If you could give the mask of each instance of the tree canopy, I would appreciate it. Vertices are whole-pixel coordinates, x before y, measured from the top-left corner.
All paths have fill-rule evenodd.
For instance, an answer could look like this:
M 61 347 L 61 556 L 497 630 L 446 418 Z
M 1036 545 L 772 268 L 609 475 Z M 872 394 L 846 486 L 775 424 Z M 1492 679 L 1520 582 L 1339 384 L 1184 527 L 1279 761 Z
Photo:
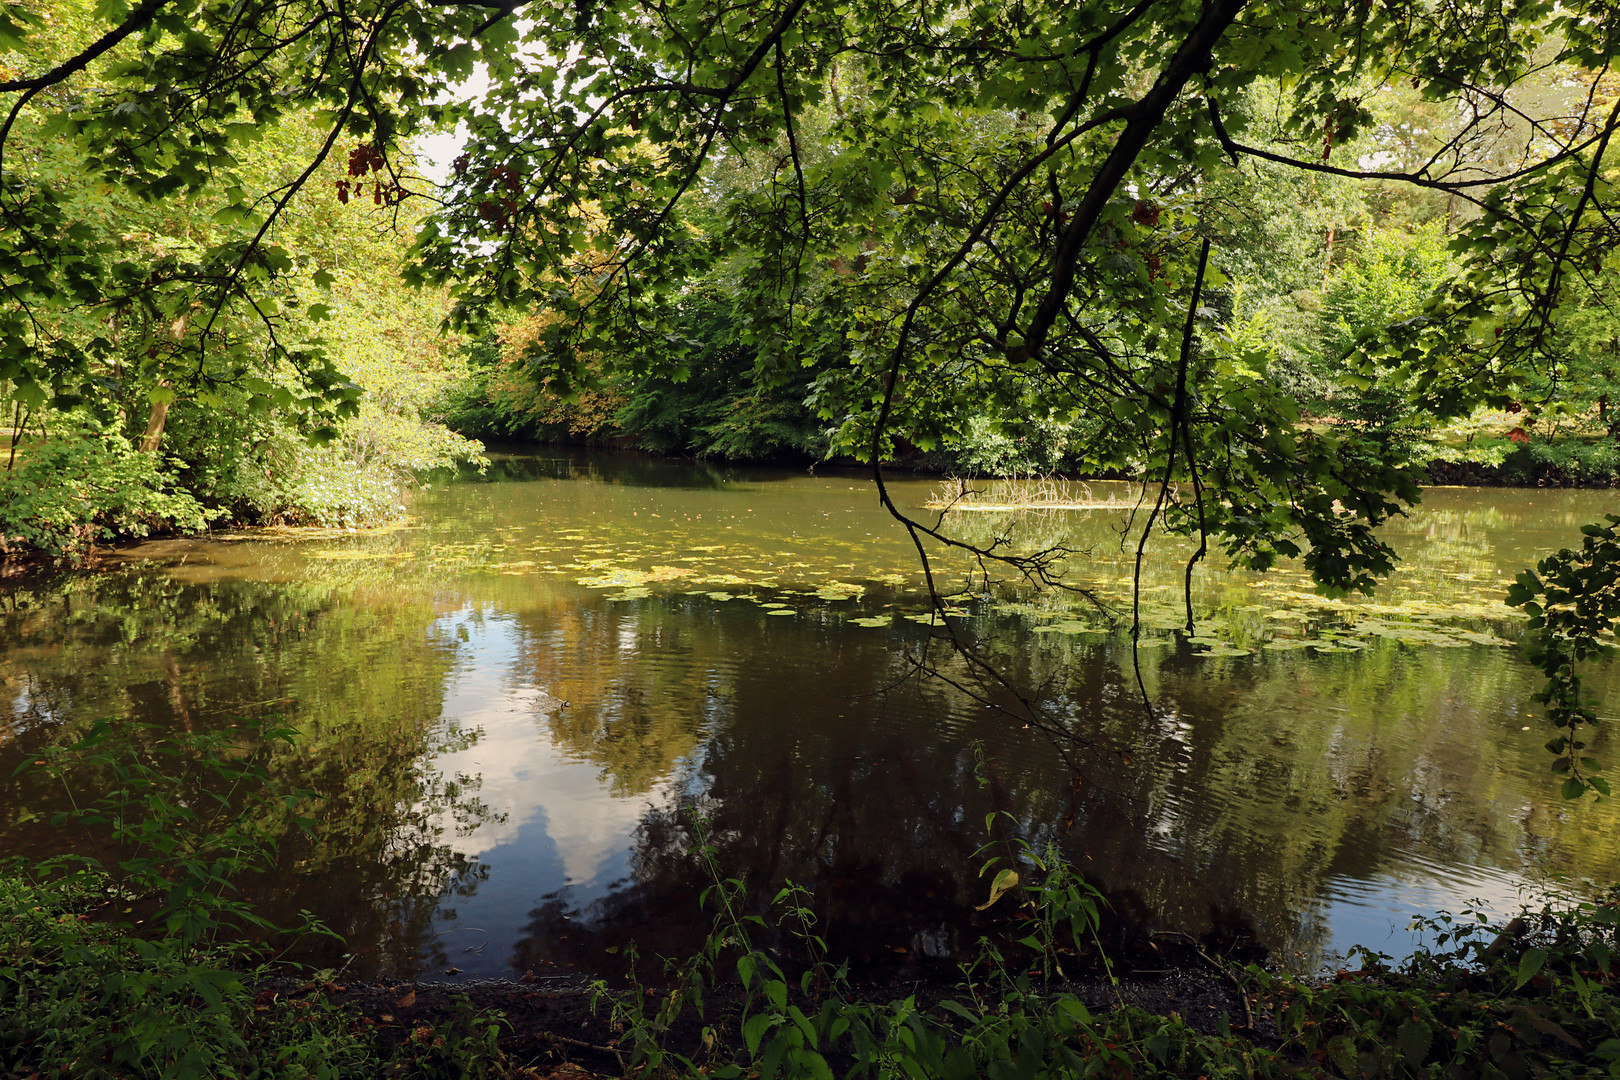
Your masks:
M 1080 432 L 1077 458 L 1087 469 L 1152 478 L 1159 490 L 1141 525 L 1193 533 L 1254 569 L 1298 554 L 1328 591 L 1369 589 L 1394 558 L 1375 527 L 1418 497 L 1411 438 L 1480 408 L 1551 409 L 1578 383 L 1607 409 L 1605 335 L 1618 235 L 1610 143 L 1620 116 L 1620 17 L 1601 0 L 1322 0 L 1061 0 L 895 3 L 884 0 L 577 0 L 572 4 L 396 0 L 103 0 L 88 12 L 7 2 L 1 22 L 0 219 L 0 375 L 31 408 L 96 400 L 127 355 L 153 401 L 232 388 L 305 408 L 315 428 L 356 408 L 353 387 L 327 359 L 319 329 L 330 272 L 282 242 L 281 224 L 304 189 L 325 188 L 341 204 L 430 211 L 416 231 L 410 279 L 450 288 L 452 326 L 476 332 L 503 312 L 545 313 L 524 336 L 523 369 L 559 394 L 587 386 L 604 363 L 679 383 L 716 358 L 704 333 L 716 288 L 729 300 L 732 331 L 763 377 L 796 384 L 828 431 L 828 449 L 872 461 L 883 501 L 918 539 L 972 547 L 892 503 L 881 465 L 900 446 L 927 448 L 984 422 L 1017 433 L 1044 422 Z M 1332 267 L 1343 199 L 1379 202 L 1387 219 L 1443 223 L 1429 254 L 1372 253 L 1365 272 L 1412 294 L 1394 308 L 1352 281 L 1327 298 L 1344 325 L 1325 367 L 1302 379 L 1285 333 L 1244 298 L 1256 279 L 1283 296 Z M 181 253 L 137 242 L 135 222 L 185 199 L 211 199 L 210 228 Z M 442 186 L 412 170 L 417 136 L 456 130 L 465 144 Z M 1025 572 L 1050 577 L 1053 552 L 1013 558 Z M 266 355 L 295 373 L 288 384 L 264 378 Z
M 731 6 L 710 2 L 536 4 L 236 2 L 103 3 L 67 26 L 22 4 L 7 5 L 3 186 L 4 374 L 30 402 L 85 396 L 97 354 L 120 348 L 115 335 L 74 326 L 68 316 L 139 304 L 149 323 L 143 369 L 158 384 L 242 379 L 252 322 L 296 365 L 309 407 L 344 410 L 347 390 L 316 349 L 285 340 L 299 270 L 275 234 L 289 201 L 314 180 L 372 204 L 438 200 L 417 241 L 417 276 L 453 284 L 466 325 L 501 307 L 544 308 L 556 316 L 530 352 L 538 376 L 576 378 L 588 355 L 610 349 L 678 368 L 701 344 L 681 335 L 675 311 L 690 283 L 719 269 L 750 302 L 746 336 L 764 366 L 791 371 L 831 348 L 844 362 L 816 389 L 838 446 L 879 460 L 897 438 L 925 444 L 957 422 L 965 400 L 1100 419 L 1108 434 L 1090 451 L 1097 467 L 1145 466 L 1182 484 L 1162 509 L 1182 528 L 1193 521 L 1252 566 L 1305 549 L 1325 586 L 1366 587 L 1390 554 L 1367 530 L 1413 495 L 1412 477 L 1385 450 L 1393 422 L 1439 418 L 1530 393 L 1561 303 L 1590 304 L 1614 230 L 1604 161 L 1620 102 L 1611 92 L 1615 21 L 1602 5 L 1183 2 L 928 5 L 810 2 Z M 1343 374 L 1401 400 L 1382 423 L 1302 429 L 1298 397 L 1269 376 L 1264 346 L 1226 334 L 1232 269 L 1254 244 L 1259 178 L 1279 170 L 1405 186 L 1444 198 L 1465 216 L 1451 244 L 1466 266 L 1417 316 L 1346 348 Z M 207 192 L 219 229 L 184 260 L 131 243 L 139 210 Z M 409 174 L 411 137 L 460 124 L 468 140 L 443 191 Z M 295 119 L 313 128 L 273 169 L 255 168 L 253 149 Z M 68 168 L 88 172 L 117 207 L 95 215 L 82 185 L 52 182 Z M 336 154 L 348 173 L 334 182 L 320 170 Z M 73 78 L 94 65 L 103 72 L 92 91 Z

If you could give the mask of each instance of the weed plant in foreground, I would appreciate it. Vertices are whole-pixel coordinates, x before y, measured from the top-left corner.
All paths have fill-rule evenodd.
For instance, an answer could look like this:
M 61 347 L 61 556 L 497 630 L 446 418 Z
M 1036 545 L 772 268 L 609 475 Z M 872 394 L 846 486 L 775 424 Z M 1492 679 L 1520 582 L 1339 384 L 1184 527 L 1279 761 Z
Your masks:
M 1098 937 L 1104 900 L 1054 853 L 1014 839 L 1010 856 L 985 863 L 990 906 L 1006 900 L 1020 905 L 1025 936 L 1015 941 L 983 940 L 951 993 L 926 1008 L 916 995 L 881 1003 L 857 996 L 844 966 L 831 963 L 806 892 L 791 886 L 776 897 L 777 926 L 740 911 L 741 883 L 717 878 L 704 897 L 717 914 L 705 949 L 670 969 L 676 991 L 661 1001 L 633 982 L 629 992 L 596 991 L 620 1036 L 623 1075 L 685 1077 L 940 1078 L 944 1080 L 1069 1078 L 1430 1078 L 1437 1080 L 1620 1077 L 1620 1001 L 1615 992 L 1615 954 L 1620 896 L 1543 908 L 1497 928 L 1481 916 L 1428 921 L 1440 952 L 1421 951 L 1398 968 L 1382 956 L 1358 949 L 1363 966 L 1322 983 L 1209 961 L 1242 994 L 1242 1023 L 1223 1018 L 1216 1033 L 1201 1032 L 1175 1013 L 1157 1015 L 1119 1001 L 1106 1011 L 1088 1008 L 1065 981 L 1064 959 L 1092 950 L 1113 979 Z M 796 977 L 751 939 L 765 930 L 797 937 L 811 961 Z M 740 1005 L 723 1015 L 705 1012 L 705 1001 L 729 982 L 732 966 L 742 990 Z M 668 1037 L 689 1009 L 703 1024 L 694 1052 L 678 1052 Z M 714 849 L 702 843 L 698 854 L 715 874 Z
M 377 1077 L 514 1077 L 525 1075 L 498 1050 L 499 1018 L 468 1013 L 442 1029 L 423 1026 L 386 1052 L 365 1023 L 329 1005 L 322 994 L 281 996 L 263 988 L 299 969 L 277 962 L 276 943 L 330 931 L 309 915 L 291 931 L 271 926 L 237 893 L 236 877 L 273 868 L 276 842 L 287 830 L 309 829 L 308 792 L 272 793 L 267 766 L 272 749 L 292 742 L 293 732 L 272 726 L 159 738 L 150 728 L 101 722 L 74 744 L 49 750 L 17 771 L 37 770 L 64 786 L 74 809 L 54 818 L 63 842 L 115 853 L 106 862 L 69 854 L 34 864 L 22 859 L 0 860 L 0 1079 L 118 1080 L 232 1078 L 247 1080 L 372 1080 Z M 333 972 L 298 972 L 307 990 L 331 987 Z
M 1437 945 L 1399 966 L 1363 951 L 1360 969 L 1321 983 L 1210 961 L 1209 978 L 1231 984 L 1237 1009 L 1213 1031 L 1129 1005 L 1121 992 L 1107 1008 L 1087 1007 L 1070 981 L 1076 958 L 1089 954 L 1112 977 L 1099 943 L 1105 903 L 1056 853 L 1013 838 L 985 848 L 986 909 L 1016 909 L 1016 933 L 983 940 L 952 985 L 887 1001 L 856 985 L 819 936 L 812 896 L 793 885 L 779 893 L 769 918 L 744 912 L 742 883 L 724 876 L 700 826 L 695 854 L 715 881 L 701 899 L 714 913 L 712 932 L 696 955 L 668 963 L 666 986 L 594 986 L 595 1026 L 566 1035 L 532 1030 L 520 1041 L 511 1024 L 537 995 L 516 984 L 501 1007 L 476 1011 L 464 1001 L 408 1019 L 338 1007 L 333 972 L 290 972 L 258 943 L 276 938 L 235 894 L 231 878 L 267 863 L 280 827 L 302 828 L 297 796 L 270 796 L 262 756 L 239 735 L 155 739 L 147 731 L 138 757 L 126 732 L 99 724 L 88 738 L 36 762 L 70 785 L 89 768 L 107 794 L 64 817 L 59 826 L 86 826 L 119 853 L 109 866 L 79 857 L 0 866 L 0 1080 L 256 1078 L 638 1078 L 844 1078 L 848 1080 L 1158 1078 L 1513 1080 L 1620 1077 L 1620 1004 L 1615 975 L 1620 894 L 1547 907 L 1496 927 L 1480 916 L 1440 917 L 1426 925 Z M 785 941 L 802 960 L 795 967 L 759 941 Z M 265 746 L 291 735 L 259 730 Z M 327 932 L 311 919 L 298 932 Z

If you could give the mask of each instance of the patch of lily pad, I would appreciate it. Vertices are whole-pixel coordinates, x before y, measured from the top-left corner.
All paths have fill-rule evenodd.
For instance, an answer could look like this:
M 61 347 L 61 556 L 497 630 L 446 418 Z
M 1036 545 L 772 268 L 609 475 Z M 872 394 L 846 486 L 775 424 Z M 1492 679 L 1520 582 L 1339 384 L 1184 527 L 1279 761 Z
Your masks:
M 956 600 L 945 616 L 985 621 L 984 630 L 1013 625 L 1050 646 L 1130 645 L 1129 613 L 1139 598 L 1144 649 L 1179 647 L 1185 641 L 1188 655 L 1217 658 L 1293 652 L 1334 653 L 1379 649 L 1502 647 L 1511 644 L 1503 627 L 1521 616 L 1501 603 L 1502 578 L 1469 556 L 1447 557 L 1396 577 L 1373 598 L 1326 598 L 1316 593 L 1299 564 L 1277 566 L 1263 577 L 1199 567 L 1195 584 L 1195 635 L 1188 637 L 1177 549 L 1166 550 L 1171 562 L 1149 567 L 1139 597 L 1133 597 L 1132 551 L 1104 545 L 1067 565 L 1068 583 L 1093 591 L 1105 604 L 1104 610 L 1072 592 L 1023 589 L 1008 575 L 1004 584 L 986 583 L 984 595 Z M 354 566 L 353 573 L 399 573 L 402 560 L 428 572 L 569 577 L 614 603 L 679 593 L 701 602 L 746 600 L 772 616 L 831 610 L 846 612 L 841 621 L 856 629 L 894 626 L 900 619 L 937 626 L 942 613 L 926 609 L 919 593 L 884 600 L 905 604 L 909 611 L 875 611 L 866 603 L 871 592 L 920 586 L 918 567 L 900 561 L 895 550 L 825 538 L 776 538 L 779 549 L 726 541 L 707 520 L 678 528 L 646 522 L 602 519 L 546 535 L 555 525 L 503 526 L 469 541 L 443 541 L 389 552 L 347 546 L 338 532 L 304 538 L 326 540 L 309 558 Z M 1058 515 L 1042 543 L 1066 542 L 1067 518 Z M 937 566 L 942 574 L 955 573 L 944 554 Z M 1034 532 L 1016 542 L 1036 543 Z
M 409 557 L 407 553 L 391 551 L 378 551 L 366 549 L 326 549 L 308 552 L 306 557 L 319 560 L 352 562 L 365 561 L 379 561 Z

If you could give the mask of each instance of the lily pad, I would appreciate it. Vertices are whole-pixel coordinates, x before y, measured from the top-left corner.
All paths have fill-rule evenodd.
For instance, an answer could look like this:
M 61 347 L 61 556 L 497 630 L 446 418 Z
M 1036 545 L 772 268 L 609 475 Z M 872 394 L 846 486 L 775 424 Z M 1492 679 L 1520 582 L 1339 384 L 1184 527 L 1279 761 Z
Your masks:
M 1221 645 L 1216 647 L 1194 652 L 1193 655 L 1197 657 L 1239 657 L 1252 655 L 1251 650 L 1228 645 Z
M 1492 634 L 1463 630 L 1454 630 L 1455 637 L 1477 644 L 1491 646 L 1511 646 L 1512 642 Z
M 688 569 L 665 566 L 658 566 L 648 570 L 624 568 L 614 569 L 607 573 L 578 578 L 578 584 L 596 588 L 619 587 L 638 587 L 650 582 L 670 580 L 688 576 L 692 572 Z

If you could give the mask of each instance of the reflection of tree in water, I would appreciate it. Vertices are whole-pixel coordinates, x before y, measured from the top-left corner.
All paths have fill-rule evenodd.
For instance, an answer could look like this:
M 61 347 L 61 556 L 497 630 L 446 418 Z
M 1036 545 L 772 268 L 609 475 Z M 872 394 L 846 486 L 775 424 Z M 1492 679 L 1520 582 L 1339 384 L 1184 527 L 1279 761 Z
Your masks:
M 673 460 L 645 452 L 621 451 L 610 454 L 576 448 L 549 448 L 540 455 L 527 448 L 524 453 L 510 456 L 492 452 L 487 468 L 460 466 L 460 478 L 472 482 L 558 480 L 665 489 L 711 488 L 740 481 L 759 483 L 795 479 L 803 474 L 795 470 L 741 465 L 723 465 L 707 460 Z M 864 480 L 866 472 L 857 474 Z
M 1009 732 L 1004 721 L 964 702 L 940 683 L 907 681 L 892 693 L 871 695 L 906 673 L 892 648 L 843 649 L 830 671 L 784 670 L 784 664 L 736 677 L 696 759 L 668 787 L 675 793 L 644 819 L 637 833 L 630 885 L 580 911 L 561 893 L 540 906 L 514 959 L 521 968 L 545 961 L 587 963 L 593 950 L 632 936 L 650 953 L 688 950 L 707 925 L 695 899 L 710 882 L 693 852 L 692 811 L 703 812 L 722 872 L 746 878 L 756 910 L 787 880 L 810 888 L 833 947 L 858 959 L 874 960 L 912 947 L 914 934 L 944 925 L 954 928 L 957 939 L 972 941 L 988 917 L 974 916 L 971 905 L 983 898 L 974 855 L 987 840 L 985 815 L 1004 810 L 1035 843 L 1058 838 L 1083 855 L 1082 835 L 1130 829 L 1115 791 L 1079 785 L 1048 744 L 1029 732 Z M 1143 912 L 1147 901 L 1118 892 L 1121 912 Z M 992 748 L 981 770 L 974 756 L 978 740 Z
M 938 683 L 907 680 L 899 652 L 921 640 L 912 628 L 829 644 L 815 625 L 773 626 L 769 642 L 751 639 L 723 614 L 678 618 L 648 604 L 634 616 L 602 620 L 548 656 L 586 652 L 600 660 L 598 684 L 582 666 L 541 672 L 568 681 L 567 697 L 587 706 L 552 727 L 559 742 L 603 767 L 607 782 L 647 792 L 648 763 L 683 761 L 636 833 L 630 882 L 583 908 L 565 891 L 544 899 L 513 956 L 520 968 L 549 962 L 615 966 L 600 950 L 633 937 L 647 954 L 687 952 L 708 926 L 696 898 L 710 882 L 694 854 L 690 812 L 705 814 L 722 872 L 746 879 L 756 912 L 788 880 L 810 888 L 834 948 L 859 959 L 914 948 L 914 933 L 945 923 L 970 942 L 986 923 L 971 911 L 986 887 L 976 876 L 986 813 L 1004 810 L 1033 843 L 1055 842 L 1110 896 L 1121 932 L 1150 927 L 1199 933 L 1249 921 L 1265 943 L 1313 962 L 1327 939 L 1317 900 L 1335 877 L 1372 881 L 1397 873 L 1407 857 L 1518 870 L 1537 815 L 1556 795 L 1513 741 L 1519 726 L 1481 703 L 1524 701 L 1532 681 L 1506 650 L 1417 649 L 1386 641 L 1353 656 L 1209 661 L 1177 648 L 1144 654 L 1155 714 L 1145 715 L 1121 645 L 1035 642 L 1006 628 L 996 655 L 1015 685 L 1042 688 L 1042 712 L 1095 745 L 1072 749 L 1074 769 L 1037 732 L 1020 730 Z M 593 640 L 622 643 L 627 630 L 681 652 L 683 663 L 650 666 L 593 652 Z M 1612 875 L 1620 865 L 1594 851 L 1590 869 Z M 646 743 L 671 738 L 663 755 Z M 706 717 L 694 748 L 695 715 Z
M 191 585 L 156 572 L 135 570 L 60 578 L 10 592 L 0 604 L 0 636 L 14 645 L 0 655 L 0 776 L 46 745 L 73 743 L 99 718 L 112 717 L 146 726 L 126 729 L 131 752 L 148 754 L 158 740 L 187 732 L 245 730 L 253 721 L 294 728 L 297 742 L 271 756 L 267 825 L 281 837 L 275 873 L 243 885 L 273 921 L 292 923 L 300 909 L 309 908 L 345 937 L 363 969 L 378 960 L 407 971 L 431 944 L 431 922 L 442 892 L 475 889 L 482 871 L 454 852 L 443 832 L 468 830 L 494 815 L 476 799 L 478 778 L 440 775 L 428 765 L 433 754 L 466 746 L 474 735 L 445 727 L 439 710 L 456 644 L 423 633 L 438 614 L 429 603 L 325 584 L 230 581 Z M 62 805 L 63 795 L 37 775 L 23 775 L 0 802 L 0 835 L 8 851 L 55 853 L 64 839 L 41 825 Z M 303 789 L 314 792 L 312 835 L 294 829 L 278 798 Z M 81 790 L 96 791 L 96 778 L 84 777 Z
M 1532 679 L 1505 649 L 1418 649 L 1383 640 L 1354 655 L 1280 654 L 1211 661 L 1169 648 L 1143 654 L 1155 718 L 1143 714 L 1125 650 L 1117 640 L 1031 634 L 1022 614 L 994 613 L 965 620 L 1015 684 L 1037 693 L 1045 715 L 1097 744 L 1066 765 L 1051 745 L 938 684 L 902 679 L 927 630 L 909 622 L 855 631 L 843 617 L 902 600 L 873 586 L 861 601 L 833 604 L 798 595 L 794 619 L 767 618 L 747 601 L 670 596 L 609 605 L 493 574 L 476 585 L 518 609 L 523 680 L 570 704 L 546 721 L 557 748 L 595 766 L 613 794 L 654 793 L 660 802 L 636 834 L 632 879 L 584 910 L 568 891 L 544 900 L 516 954 L 525 967 L 547 957 L 612 970 L 619 964 L 594 950 L 633 936 L 649 951 L 685 952 L 707 925 L 695 899 L 708 880 L 694 859 L 685 810 L 694 801 L 711 817 L 722 870 L 748 878 L 756 908 L 789 878 L 813 889 L 837 948 L 874 957 L 913 947 L 915 931 L 948 922 L 971 941 L 985 882 L 975 877 L 986 812 L 1005 809 L 1036 844 L 1053 838 L 1114 900 L 1120 923 L 1199 931 L 1218 921 L 1210 907 L 1248 913 L 1266 941 L 1311 955 L 1323 932 L 1314 905 L 1334 876 L 1374 880 L 1409 853 L 1512 869 L 1543 852 L 1554 864 L 1600 879 L 1618 875 L 1612 806 L 1583 808 L 1583 826 L 1566 823 L 1535 738 L 1518 728 L 1538 723 Z M 144 569 L 8 587 L 0 599 L 0 776 L 47 741 L 68 741 L 100 715 L 147 719 L 165 730 L 210 730 L 254 716 L 279 715 L 302 733 L 298 754 L 276 759 L 277 784 L 315 788 L 325 797 L 317 840 L 284 842 L 283 878 L 263 884 L 282 919 L 300 906 L 318 911 L 373 963 L 409 971 L 419 955 L 444 958 L 468 942 L 431 936 L 435 907 L 478 888 L 485 870 L 452 854 L 450 834 L 488 819 L 470 779 L 438 775 L 426 763 L 447 733 L 440 707 L 459 643 L 424 631 L 466 597 L 399 587 L 378 561 L 335 565 L 321 583 L 184 582 Z M 9 850 L 48 850 L 50 834 L 18 824 L 55 806 L 25 779 L 0 799 L 0 835 Z M 1253 594 L 1233 585 L 1231 607 L 1254 621 Z M 985 746 L 981 788 L 973 742 Z M 1592 688 L 1613 691 L 1613 672 Z
M 454 850 L 445 832 L 465 835 L 484 822 L 502 819 L 476 797 L 479 778 L 462 775 L 447 777 L 430 767 L 434 756 L 466 749 L 474 737 L 462 732 L 432 733 L 413 742 L 373 738 L 378 732 L 353 731 L 352 736 L 331 739 L 282 762 L 284 784 L 311 787 L 321 796 L 313 838 L 289 835 L 279 861 L 303 879 L 295 890 L 275 880 L 265 882 L 261 898 L 272 909 L 284 909 L 287 917 L 316 897 L 317 909 L 346 940 L 344 950 L 355 955 L 360 969 L 407 973 L 417 969 L 419 957 L 432 966 L 444 963 L 444 948 L 432 927 L 441 902 L 471 895 L 487 876 L 487 868 Z

